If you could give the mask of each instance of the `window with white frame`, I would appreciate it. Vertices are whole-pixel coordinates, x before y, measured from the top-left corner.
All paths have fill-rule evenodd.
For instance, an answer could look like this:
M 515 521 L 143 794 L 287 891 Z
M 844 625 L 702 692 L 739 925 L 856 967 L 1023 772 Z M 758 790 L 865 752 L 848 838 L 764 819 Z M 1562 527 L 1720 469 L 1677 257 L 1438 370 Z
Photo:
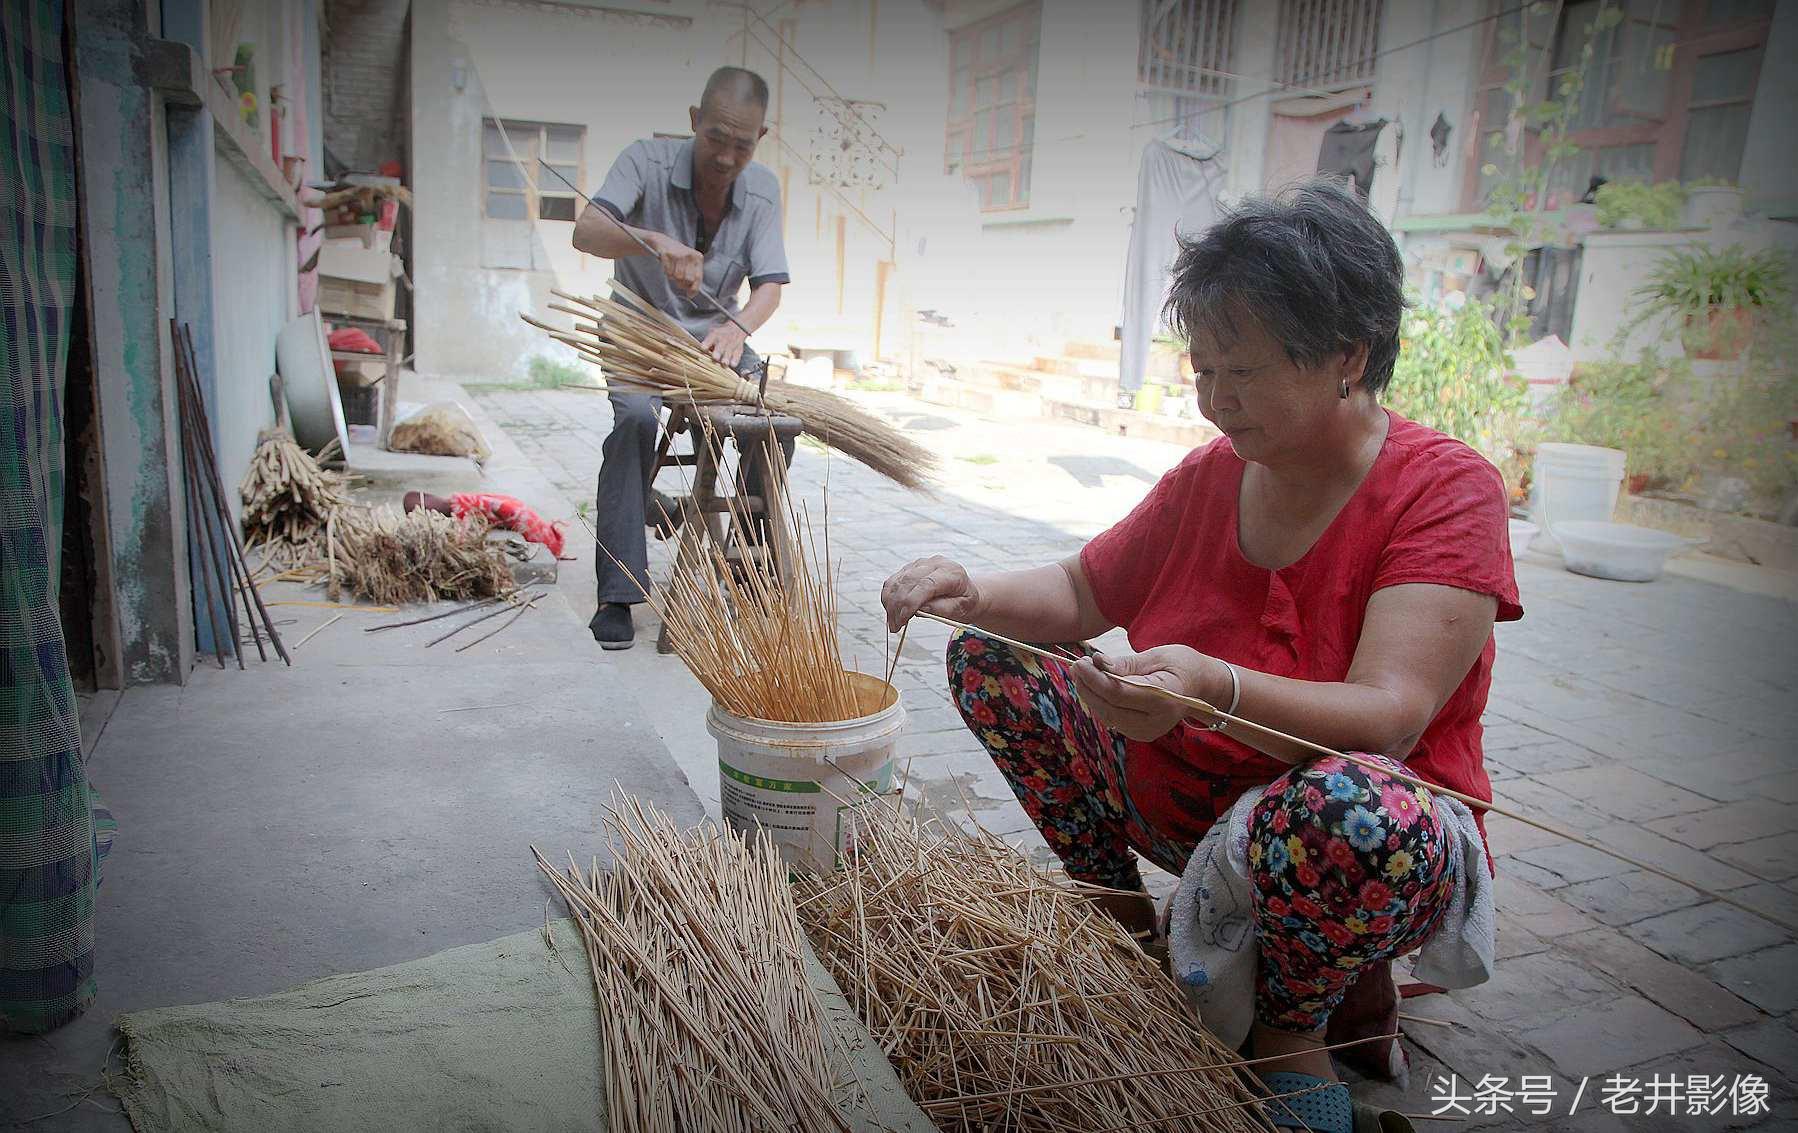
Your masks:
M 483 215 L 491 220 L 539 220 L 574 222 L 578 217 L 582 197 L 577 187 L 584 185 L 584 126 L 492 119 L 485 121 L 483 131 Z M 553 172 L 543 169 L 540 161 L 549 165 Z

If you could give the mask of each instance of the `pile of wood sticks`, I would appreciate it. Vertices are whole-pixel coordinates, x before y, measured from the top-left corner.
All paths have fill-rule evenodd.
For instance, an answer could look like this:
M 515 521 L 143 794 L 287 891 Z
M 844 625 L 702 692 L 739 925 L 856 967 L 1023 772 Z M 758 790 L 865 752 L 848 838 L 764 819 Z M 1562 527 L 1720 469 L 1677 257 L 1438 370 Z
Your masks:
M 698 401 L 756 403 L 757 386 L 714 360 L 684 328 L 633 292 L 614 282 L 614 298 L 582 297 L 554 291 L 563 302 L 550 308 L 576 319 L 571 329 L 556 328 L 521 312 L 521 318 L 600 367 L 608 382 L 615 379 Z M 800 418 L 806 433 L 907 488 L 925 488 L 936 467 L 934 454 L 846 400 L 824 391 L 769 381 L 764 402 L 770 411 Z
M 381 605 L 486 598 L 510 593 L 514 585 L 504 547 L 487 539 L 489 524 L 477 515 L 461 521 L 423 507 L 407 514 L 391 506 L 376 508 L 353 507 L 334 513 L 327 525 L 325 545 L 329 573 L 328 596 L 335 602 L 344 588 Z
M 170 319 L 170 329 L 176 363 L 176 385 L 188 519 L 193 547 L 198 551 L 201 588 L 219 666 L 226 667 L 225 651 L 227 639 L 241 669 L 245 667 L 237 604 L 240 600 L 260 660 L 267 661 L 264 635 L 285 664 L 292 663 L 251 575 L 220 476 L 203 397 L 197 378 L 198 367 L 190 327 Z M 223 604 L 223 624 L 218 606 Z
M 248 550 L 261 550 L 261 567 L 283 572 L 311 567 L 326 559 L 325 532 L 331 518 L 349 507 L 348 476 L 321 467 L 321 462 L 338 443 L 334 438 L 317 459 L 304 450 L 286 430 L 277 428 L 263 435 L 238 490 L 243 504 L 243 526 Z
M 607 1127 L 625 1133 L 687 1129 L 721 1133 L 781 1130 L 849 1132 L 844 1111 L 858 1107 L 858 1079 L 829 1025 L 806 973 L 803 940 L 780 858 L 764 837 L 752 844 L 710 825 L 683 831 L 649 805 L 621 797 L 604 814 L 615 862 L 610 870 L 553 867 L 533 846 L 532 852 L 582 931 L 596 988 L 603 1042 Z
M 841 872 L 831 877 L 802 876 L 793 883 L 799 914 L 815 949 L 890 1059 L 913 1099 L 942 1130 L 1086 1131 L 1161 1130 L 1265 1130 L 1271 1128 L 1255 1095 L 1238 1075 L 1244 1063 L 1204 1030 L 1176 986 L 1111 917 L 1067 884 L 1041 873 L 1010 846 L 983 832 L 971 835 L 941 818 L 922 821 L 891 806 L 865 807 Z

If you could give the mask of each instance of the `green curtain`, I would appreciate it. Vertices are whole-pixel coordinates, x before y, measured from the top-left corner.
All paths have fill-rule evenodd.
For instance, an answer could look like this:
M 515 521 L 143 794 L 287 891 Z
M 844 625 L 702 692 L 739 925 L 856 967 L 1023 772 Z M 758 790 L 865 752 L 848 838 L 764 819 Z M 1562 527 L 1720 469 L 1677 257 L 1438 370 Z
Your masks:
M 7 433 L 0 445 L 0 1030 L 42 1032 L 57 1026 L 85 1009 L 93 998 L 95 851 L 89 790 L 83 770 L 74 697 L 59 618 L 57 593 L 64 491 L 62 397 L 76 279 L 76 203 L 73 130 L 64 49 L 63 0 L 9 0 L 0 6 L 0 338 L 0 419 Z

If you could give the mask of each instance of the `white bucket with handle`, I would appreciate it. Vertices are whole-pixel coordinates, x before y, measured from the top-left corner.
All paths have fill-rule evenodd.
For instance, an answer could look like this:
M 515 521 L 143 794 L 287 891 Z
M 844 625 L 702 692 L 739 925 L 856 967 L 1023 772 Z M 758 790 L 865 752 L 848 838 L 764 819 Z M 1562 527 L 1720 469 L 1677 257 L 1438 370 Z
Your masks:
M 718 742 L 721 810 L 730 827 L 742 833 L 765 830 L 790 869 L 822 874 L 833 872 L 854 829 L 855 812 L 863 805 L 886 805 L 878 799 L 892 788 L 894 756 L 906 717 L 896 689 L 878 678 L 854 672 L 848 674 L 866 714 L 846 721 L 804 724 L 782 723 L 737 716 L 712 703 L 706 726 Z
M 1560 546 L 1554 535 L 1554 524 L 1572 521 L 1610 522 L 1624 478 L 1627 454 L 1621 450 L 1577 444 L 1546 443 L 1539 446 L 1533 467 L 1534 501 L 1531 517 L 1540 529 L 1535 545 L 1538 549 L 1558 551 Z

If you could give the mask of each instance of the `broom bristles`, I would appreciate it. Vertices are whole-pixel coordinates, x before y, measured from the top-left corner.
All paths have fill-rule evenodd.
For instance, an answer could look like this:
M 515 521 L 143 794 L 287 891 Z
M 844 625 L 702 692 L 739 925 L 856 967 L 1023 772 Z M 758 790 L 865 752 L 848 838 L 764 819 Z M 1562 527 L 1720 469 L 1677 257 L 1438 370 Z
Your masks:
M 551 293 L 563 302 L 550 304 L 549 309 L 573 317 L 573 329 L 557 328 L 521 312 L 521 319 L 601 368 L 603 374 L 669 392 L 684 394 L 697 402 L 755 402 L 757 386 L 716 361 L 674 320 L 615 281 L 613 298 L 582 297 L 558 290 Z M 936 458 L 930 451 L 850 402 L 831 393 L 770 380 L 763 403 L 771 411 L 800 419 L 804 432 L 907 488 L 924 489 L 935 472 Z

